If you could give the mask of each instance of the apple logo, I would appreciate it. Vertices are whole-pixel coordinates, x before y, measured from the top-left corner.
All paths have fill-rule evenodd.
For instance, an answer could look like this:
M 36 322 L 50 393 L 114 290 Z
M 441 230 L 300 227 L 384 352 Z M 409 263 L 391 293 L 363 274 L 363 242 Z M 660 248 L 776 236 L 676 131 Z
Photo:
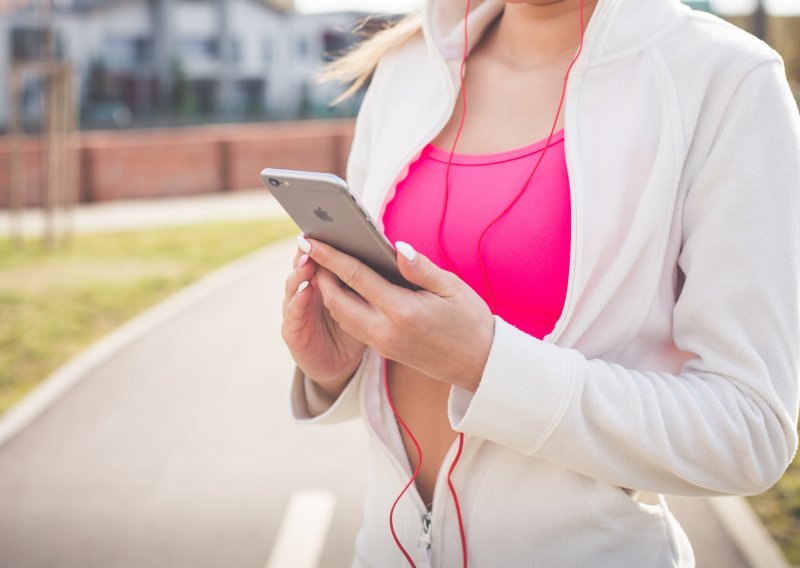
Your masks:
M 333 222 L 333 218 L 324 210 L 320 207 L 317 207 L 313 212 L 318 218 L 325 222 Z

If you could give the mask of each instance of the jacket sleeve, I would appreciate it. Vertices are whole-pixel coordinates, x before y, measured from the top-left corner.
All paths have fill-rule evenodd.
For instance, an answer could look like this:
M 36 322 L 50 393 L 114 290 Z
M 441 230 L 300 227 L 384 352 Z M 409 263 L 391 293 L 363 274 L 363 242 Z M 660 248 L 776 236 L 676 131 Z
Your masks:
M 289 388 L 290 409 L 292 417 L 296 422 L 308 423 L 332 424 L 355 418 L 359 415 L 358 395 L 359 389 L 358 385 L 363 375 L 367 350 L 355 374 L 338 398 L 334 401 L 324 393 L 295 365 Z M 346 168 L 346 178 L 351 191 L 358 196 L 362 195 L 368 167 L 371 143 L 372 101 L 375 97 L 376 78 L 381 67 L 380 62 L 366 91 L 355 120 L 354 133 Z
M 359 387 L 363 377 L 368 358 L 366 352 L 353 376 L 338 397 L 334 399 L 322 391 L 296 365 L 289 387 L 290 409 L 292 418 L 296 423 L 311 424 L 336 424 L 357 418 L 359 414 Z
M 677 263 L 686 277 L 673 311 L 673 339 L 678 348 L 692 355 L 677 374 L 630 369 L 601 359 L 588 359 L 578 351 L 545 342 L 524 333 L 496 316 L 496 335 L 476 393 L 453 386 L 447 405 L 452 428 L 487 439 L 577 472 L 622 487 L 683 495 L 756 494 L 773 486 L 791 462 L 798 445 L 798 352 L 800 337 L 800 117 L 784 74 L 782 58 L 777 56 L 750 69 L 732 93 L 709 153 L 689 187 L 683 207 L 682 244 Z

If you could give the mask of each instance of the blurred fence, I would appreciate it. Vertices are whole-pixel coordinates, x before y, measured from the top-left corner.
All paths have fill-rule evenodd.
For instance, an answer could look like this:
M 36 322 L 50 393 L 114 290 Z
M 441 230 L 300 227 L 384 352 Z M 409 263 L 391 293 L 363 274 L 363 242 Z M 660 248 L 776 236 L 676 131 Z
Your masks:
M 259 173 L 264 166 L 330 172 L 345 178 L 345 168 L 353 133 L 353 118 L 329 120 L 311 120 L 254 124 L 234 124 L 162 129 L 72 133 L 71 150 L 79 153 L 78 200 L 82 202 L 135 198 L 190 195 L 260 187 Z M 38 206 L 44 203 L 47 170 L 41 162 L 47 151 L 38 138 L 30 137 L 22 140 L 23 172 L 26 206 Z M 9 207 L 9 139 L 0 137 L 0 207 Z

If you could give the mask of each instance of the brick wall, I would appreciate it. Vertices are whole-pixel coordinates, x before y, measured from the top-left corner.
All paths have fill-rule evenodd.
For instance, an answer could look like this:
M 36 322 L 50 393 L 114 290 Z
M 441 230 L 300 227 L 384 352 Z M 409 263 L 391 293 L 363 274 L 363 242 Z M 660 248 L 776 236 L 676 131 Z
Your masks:
M 346 162 L 352 139 L 353 119 L 330 120 L 269 123 L 251 125 L 215 125 L 179 128 L 123 131 L 83 132 L 72 139 L 79 156 L 79 200 L 83 202 L 210 193 L 260 187 L 259 173 L 265 166 L 331 172 L 344 177 Z M 43 184 L 47 178 L 42 164 L 43 148 L 38 139 L 27 139 L 22 142 L 27 206 L 41 205 L 43 201 Z M 0 207 L 9 207 L 9 139 L 0 137 Z

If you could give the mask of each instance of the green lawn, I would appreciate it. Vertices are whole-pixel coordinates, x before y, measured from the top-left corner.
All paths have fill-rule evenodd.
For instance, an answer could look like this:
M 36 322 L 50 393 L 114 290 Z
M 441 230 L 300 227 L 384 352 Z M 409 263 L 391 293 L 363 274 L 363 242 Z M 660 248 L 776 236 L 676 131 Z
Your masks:
M 219 223 L 147 231 L 75 236 L 71 246 L 54 251 L 44 250 L 37 241 L 27 241 L 21 252 L 14 250 L 6 238 L 0 239 L 0 413 L 4 412 L 54 370 L 93 341 L 143 310 L 206 273 L 240 256 L 278 239 L 298 232 L 296 226 L 289 220 L 254 221 Z
M 780 546 L 791 565 L 800 567 L 800 454 L 798 453 L 789 469 L 772 489 L 763 494 L 747 498 L 776 541 Z

